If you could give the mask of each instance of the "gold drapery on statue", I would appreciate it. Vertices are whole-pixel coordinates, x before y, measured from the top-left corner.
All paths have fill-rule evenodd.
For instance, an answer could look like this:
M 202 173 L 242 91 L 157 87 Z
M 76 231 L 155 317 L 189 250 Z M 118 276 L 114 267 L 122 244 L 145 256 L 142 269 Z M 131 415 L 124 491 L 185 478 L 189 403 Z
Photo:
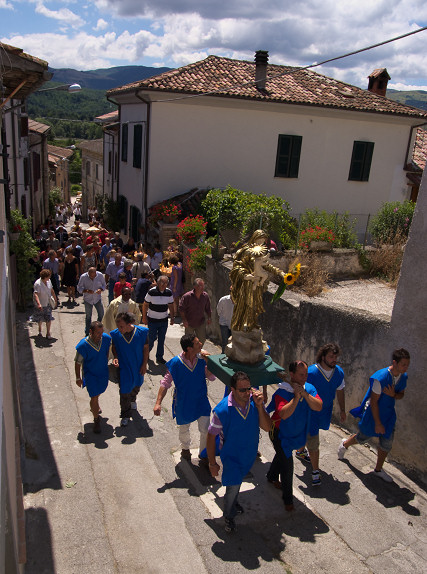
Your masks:
M 259 328 L 258 319 L 259 315 L 264 312 L 263 301 L 263 294 L 267 289 L 269 281 L 268 272 L 284 278 L 284 272 L 268 263 L 268 251 L 265 245 L 267 238 L 266 232 L 257 229 L 247 243 L 236 252 L 230 276 L 232 286 L 231 297 L 234 303 L 234 309 L 230 328 L 235 331 L 251 331 Z

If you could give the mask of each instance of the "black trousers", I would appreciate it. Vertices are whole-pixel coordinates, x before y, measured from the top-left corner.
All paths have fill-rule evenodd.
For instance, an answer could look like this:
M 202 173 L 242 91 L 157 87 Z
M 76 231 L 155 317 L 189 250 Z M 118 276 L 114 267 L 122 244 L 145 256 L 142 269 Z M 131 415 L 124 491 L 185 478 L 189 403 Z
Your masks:
M 293 456 L 287 457 L 283 450 L 279 436 L 279 430 L 275 427 L 269 434 L 275 451 L 275 455 L 274 457 L 267 475 L 268 480 L 273 481 L 278 480 L 279 474 L 282 486 L 282 496 L 285 505 L 293 505 L 293 475 L 294 469 Z

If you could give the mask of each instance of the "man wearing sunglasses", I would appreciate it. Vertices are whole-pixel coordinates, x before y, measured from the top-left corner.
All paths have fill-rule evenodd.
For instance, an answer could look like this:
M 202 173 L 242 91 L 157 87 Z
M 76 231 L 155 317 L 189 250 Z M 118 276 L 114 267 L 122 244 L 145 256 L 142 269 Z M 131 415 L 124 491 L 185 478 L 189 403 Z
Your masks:
M 227 533 L 235 530 L 234 517 L 244 511 L 238 501 L 238 494 L 244 477 L 250 470 L 257 456 L 259 437 L 259 427 L 268 432 L 271 425 L 270 419 L 264 408 L 263 393 L 252 388 L 248 375 L 238 370 L 232 377 L 230 383 L 231 391 L 213 410 L 214 414 L 208 430 L 207 443 L 207 449 L 210 473 L 214 477 L 218 476 L 220 468 L 216 461 L 216 435 L 220 436 L 220 456 L 223 467 L 222 478 L 222 483 L 226 488 L 224 499 L 224 507 L 225 529 Z

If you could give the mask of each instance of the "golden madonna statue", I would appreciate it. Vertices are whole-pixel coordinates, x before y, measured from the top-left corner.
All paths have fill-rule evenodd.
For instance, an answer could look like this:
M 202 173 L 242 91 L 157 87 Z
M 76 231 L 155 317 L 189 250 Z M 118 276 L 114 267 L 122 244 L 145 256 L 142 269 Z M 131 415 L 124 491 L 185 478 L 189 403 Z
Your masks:
M 267 234 L 262 230 L 256 230 L 247 242 L 236 252 L 230 276 L 232 286 L 231 297 L 234 303 L 234 309 L 231 324 L 231 331 L 249 332 L 260 328 L 258 321 L 259 315 L 264 312 L 263 301 L 263 294 L 267 289 L 269 281 L 269 273 L 285 278 L 286 274 L 281 270 L 268 263 L 269 253 L 266 246 Z

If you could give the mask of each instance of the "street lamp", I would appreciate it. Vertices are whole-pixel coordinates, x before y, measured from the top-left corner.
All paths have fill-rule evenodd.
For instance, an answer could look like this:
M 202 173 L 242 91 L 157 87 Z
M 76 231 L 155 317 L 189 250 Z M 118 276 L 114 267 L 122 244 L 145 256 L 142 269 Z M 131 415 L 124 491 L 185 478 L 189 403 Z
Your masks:
M 80 85 L 76 83 L 72 84 L 66 84 L 38 90 L 33 93 L 38 93 L 50 91 L 54 90 L 59 91 L 68 91 L 69 93 L 73 93 L 81 90 L 82 89 Z

